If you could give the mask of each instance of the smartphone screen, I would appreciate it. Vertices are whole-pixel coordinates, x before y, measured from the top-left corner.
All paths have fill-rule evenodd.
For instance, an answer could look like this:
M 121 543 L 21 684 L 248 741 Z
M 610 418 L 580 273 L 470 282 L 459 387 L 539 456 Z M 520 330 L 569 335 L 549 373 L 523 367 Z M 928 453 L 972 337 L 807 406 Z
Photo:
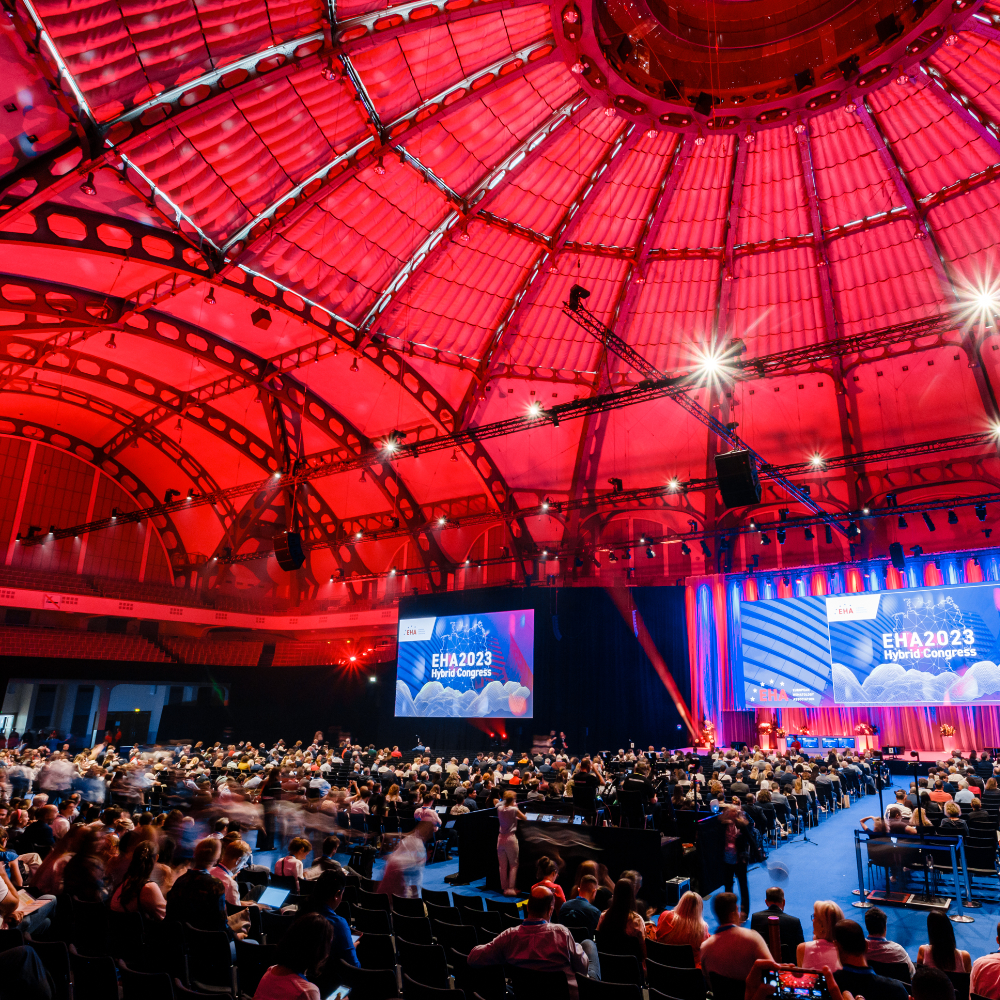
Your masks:
M 776 987 L 776 996 L 801 1000 L 830 1000 L 824 976 L 820 972 L 797 969 L 769 970 L 764 976 L 764 984 Z

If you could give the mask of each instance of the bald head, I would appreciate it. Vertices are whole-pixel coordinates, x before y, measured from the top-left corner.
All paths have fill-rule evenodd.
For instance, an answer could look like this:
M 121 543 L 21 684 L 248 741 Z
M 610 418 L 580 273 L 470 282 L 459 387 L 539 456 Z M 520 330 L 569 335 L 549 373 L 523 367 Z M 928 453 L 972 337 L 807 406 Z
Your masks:
M 528 916 L 534 919 L 549 919 L 553 908 L 555 898 L 553 892 L 546 887 L 539 885 L 532 889 L 527 905 Z

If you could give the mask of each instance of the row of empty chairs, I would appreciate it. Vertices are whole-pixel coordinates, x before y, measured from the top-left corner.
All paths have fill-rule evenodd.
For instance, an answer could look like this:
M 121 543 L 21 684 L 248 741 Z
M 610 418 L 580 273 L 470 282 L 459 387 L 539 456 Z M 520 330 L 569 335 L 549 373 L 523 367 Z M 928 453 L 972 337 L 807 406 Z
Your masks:
M 259 663 L 264 644 L 258 641 L 223 640 L 164 636 L 159 640 L 182 663 L 214 665 L 249 666 L 255 667 Z
M 38 657 L 155 662 L 167 663 L 171 660 L 165 653 L 143 636 L 31 627 L 25 626 L 0 626 L 0 655 Z

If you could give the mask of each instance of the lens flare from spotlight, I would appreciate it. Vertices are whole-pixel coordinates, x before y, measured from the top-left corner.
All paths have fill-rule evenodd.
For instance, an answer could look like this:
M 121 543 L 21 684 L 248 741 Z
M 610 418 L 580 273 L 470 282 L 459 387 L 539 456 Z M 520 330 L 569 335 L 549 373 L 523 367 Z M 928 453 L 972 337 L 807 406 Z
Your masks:
M 529 404 L 527 411 L 527 415 L 532 418 L 535 418 L 541 415 L 542 411 L 541 403 L 536 401 Z
M 992 326 L 1000 312 L 1000 276 L 994 276 L 988 271 L 978 277 L 964 281 L 957 289 L 958 300 L 957 313 L 964 327 L 969 328 Z
M 824 464 L 824 459 L 819 453 L 815 453 L 810 457 L 809 461 L 812 468 L 821 468 Z

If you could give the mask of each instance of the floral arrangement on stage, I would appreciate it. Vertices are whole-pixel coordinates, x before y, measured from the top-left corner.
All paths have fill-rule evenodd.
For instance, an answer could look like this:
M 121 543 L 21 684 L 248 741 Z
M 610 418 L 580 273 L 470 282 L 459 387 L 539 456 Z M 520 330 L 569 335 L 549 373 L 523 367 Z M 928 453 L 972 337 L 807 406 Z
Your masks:
M 799 734 L 806 736 L 811 735 L 811 732 L 808 723 L 804 722 L 799 730 Z
M 868 736 L 875 734 L 875 728 L 870 722 L 860 722 L 855 727 L 855 734 Z
M 757 724 L 758 733 L 762 735 L 769 735 L 772 731 L 772 723 L 768 721 L 763 721 Z
M 707 718 L 703 720 L 701 730 L 701 737 L 702 745 L 713 747 L 716 745 L 716 728 L 713 722 Z
M 955 735 L 956 731 L 955 727 L 947 723 L 941 723 L 939 727 L 939 732 L 942 737 L 951 737 Z
M 780 725 L 773 729 L 773 734 L 776 739 L 784 739 L 786 736 L 786 731 Z

